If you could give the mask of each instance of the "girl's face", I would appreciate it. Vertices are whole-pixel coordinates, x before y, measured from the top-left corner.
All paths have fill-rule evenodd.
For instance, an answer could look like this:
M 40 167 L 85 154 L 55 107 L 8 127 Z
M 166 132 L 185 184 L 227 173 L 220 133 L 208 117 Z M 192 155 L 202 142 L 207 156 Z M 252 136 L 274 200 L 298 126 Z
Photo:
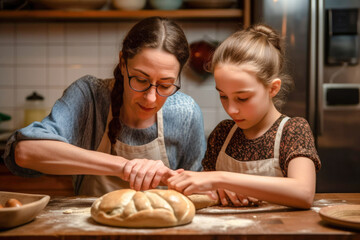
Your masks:
M 251 66 L 242 65 L 240 66 L 227 63 L 225 64 L 218 64 L 214 70 L 214 74 L 216 85 L 216 89 L 218 90 L 223 107 L 230 117 L 235 121 L 239 128 L 244 130 L 249 130 L 254 127 L 262 121 L 273 107 L 271 89 L 264 86 L 264 84 L 258 81 L 254 73 L 249 70 L 251 70 Z
M 177 83 L 178 76 L 180 69 L 180 65 L 175 56 L 162 50 L 149 48 L 145 48 L 133 58 L 127 60 L 127 70 L 126 68 L 126 64 L 124 60 L 121 61 L 121 66 L 122 74 L 124 77 L 124 83 L 123 106 L 121 112 L 121 119 L 129 126 L 137 128 L 143 128 L 151 126 L 155 120 L 155 115 L 161 108 L 164 104 L 167 98 L 157 94 L 156 90 L 153 86 L 145 92 L 138 92 L 132 89 L 129 85 L 129 80 L 128 76 L 137 77 L 143 79 L 148 79 L 150 83 L 155 84 L 171 82 L 169 83 Z

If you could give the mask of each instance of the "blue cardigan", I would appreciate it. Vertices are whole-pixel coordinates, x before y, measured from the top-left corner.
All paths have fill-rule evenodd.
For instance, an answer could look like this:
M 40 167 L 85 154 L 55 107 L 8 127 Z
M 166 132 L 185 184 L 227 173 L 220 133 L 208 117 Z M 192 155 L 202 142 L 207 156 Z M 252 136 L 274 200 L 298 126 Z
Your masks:
M 7 143 L 4 155 L 4 160 L 7 167 L 13 174 L 26 177 L 39 176 L 43 174 L 40 172 L 20 167 L 15 163 L 14 156 L 14 150 L 18 141 L 31 139 L 52 140 L 56 140 L 72 144 L 79 147 L 90 150 L 96 150 L 104 133 L 110 104 L 110 87 L 115 79 L 109 79 L 103 80 L 87 75 L 74 82 L 64 92 L 63 96 L 55 103 L 50 114 L 40 122 L 35 122 L 24 128 L 17 130 L 9 139 Z M 171 169 L 183 168 L 187 170 L 199 171 L 202 170 L 201 164 L 206 148 L 202 113 L 196 102 L 189 96 L 180 92 L 178 92 L 167 99 L 163 107 L 164 133 L 166 149 Z M 146 129 L 136 129 L 128 127 L 124 125 L 119 138 L 123 142 L 130 145 L 142 145 L 151 141 L 157 137 L 157 123 Z M 82 176 L 74 176 L 75 194 L 77 192 Z

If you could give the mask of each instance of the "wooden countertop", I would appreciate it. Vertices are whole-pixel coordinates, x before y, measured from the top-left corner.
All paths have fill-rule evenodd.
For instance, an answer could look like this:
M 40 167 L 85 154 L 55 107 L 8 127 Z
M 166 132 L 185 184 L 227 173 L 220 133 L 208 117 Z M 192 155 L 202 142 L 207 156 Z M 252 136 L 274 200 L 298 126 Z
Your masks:
M 167 239 L 205 240 L 210 239 L 283 239 L 360 239 L 360 231 L 347 230 L 338 228 L 334 228 L 322 221 L 318 213 L 321 208 L 332 205 L 347 204 L 360 204 L 360 193 L 317 194 L 313 206 L 310 210 L 297 210 L 277 205 L 265 203 L 259 207 L 235 208 L 228 208 L 212 207 L 199 210 L 191 223 L 187 225 L 169 228 L 147 229 L 136 229 L 120 228 L 100 225 L 93 221 L 90 215 L 90 209 L 92 202 L 97 198 L 75 197 L 60 197 L 52 198 L 46 208 L 30 223 L 11 229 L 0 231 L 0 239 L 70 239 L 74 240 L 81 239 Z

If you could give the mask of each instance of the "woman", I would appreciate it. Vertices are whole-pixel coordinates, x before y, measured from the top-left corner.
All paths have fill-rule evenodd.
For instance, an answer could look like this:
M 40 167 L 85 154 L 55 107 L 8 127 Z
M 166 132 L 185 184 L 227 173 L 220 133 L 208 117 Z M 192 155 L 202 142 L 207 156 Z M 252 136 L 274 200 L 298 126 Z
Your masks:
M 193 99 L 183 93 L 177 92 L 180 87 L 180 73 L 189 56 L 189 48 L 185 35 L 178 25 L 164 18 L 153 17 L 142 20 L 131 29 L 123 41 L 123 47 L 119 55 L 119 63 L 114 72 L 115 79 L 101 80 L 91 76 L 85 76 L 73 83 L 55 104 L 50 115 L 41 122 L 35 122 L 25 128 L 15 132 L 8 142 L 4 157 L 6 166 L 15 174 L 23 176 L 37 176 L 43 173 L 47 174 L 74 175 L 74 186 L 76 194 L 99 196 L 116 189 L 129 187 L 140 190 L 157 187 L 163 178 L 177 174 L 172 169 L 187 169 L 197 171 L 201 169 L 201 160 L 205 151 L 205 141 L 201 111 Z

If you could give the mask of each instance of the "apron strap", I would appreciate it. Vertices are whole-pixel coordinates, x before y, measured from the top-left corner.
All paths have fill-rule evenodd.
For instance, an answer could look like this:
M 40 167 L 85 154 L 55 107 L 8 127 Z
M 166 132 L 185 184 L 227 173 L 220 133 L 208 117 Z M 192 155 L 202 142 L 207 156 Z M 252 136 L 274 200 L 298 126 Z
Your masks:
M 163 120 L 162 107 L 157 113 L 157 120 L 158 138 L 164 138 L 163 125 Z
M 287 117 L 284 117 L 286 118 L 283 118 L 279 125 L 278 129 L 277 130 L 275 141 L 274 148 L 274 158 L 277 159 L 279 158 L 280 152 L 280 145 L 282 134 L 283 129 L 286 122 L 291 118 Z
M 228 144 L 230 141 L 233 135 L 238 127 L 236 124 L 236 122 L 230 131 L 221 149 L 222 152 L 225 152 L 226 148 L 227 148 Z

